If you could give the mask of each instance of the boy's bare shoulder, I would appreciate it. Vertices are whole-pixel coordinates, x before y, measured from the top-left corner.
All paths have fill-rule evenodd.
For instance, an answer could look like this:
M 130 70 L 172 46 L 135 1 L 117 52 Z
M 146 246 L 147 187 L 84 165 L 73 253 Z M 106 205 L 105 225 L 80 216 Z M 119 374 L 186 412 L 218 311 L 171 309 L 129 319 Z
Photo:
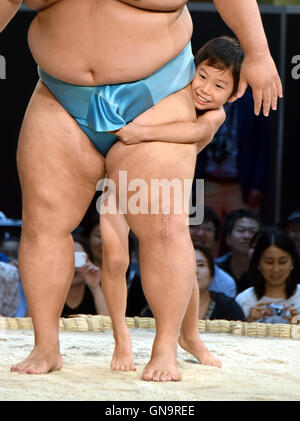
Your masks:
M 219 109 L 215 110 L 215 114 L 216 118 L 220 124 L 223 124 L 225 122 L 226 118 L 226 113 L 223 106 L 222 105 Z
M 206 119 L 212 120 L 220 125 L 224 123 L 226 118 L 226 114 L 223 106 L 217 109 L 209 110 L 208 110 L 203 113 L 197 117 L 197 122 L 201 123 L 204 117 Z
M 160 102 L 162 102 L 169 105 L 173 107 L 177 107 L 181 110 L 182 116 L 182 120 L 186 120 L 185 115 L 186 112 L 187 114 L 187 120 L 191 121 L 191 115 L 194 115 L 193 119 L 196 119 L 196 112 L 190 84 L 184 88 L 172 94 L 165 98 Z
M 188 122 L 196 120 L 196 113 L 193 100 L 191 96 L 191 90 L 188 85 L 187 87 L 168 96 L 143 113 L 138 116 L 135 120 L 136 124 L 146 125 L 165 124 L 173 122 Z
M 183 99 L 194 104 L 193 99 L 192 91 L 191 87 L 191 83 L 184 88 L 172 94 L 171 96 L 173 96 L 176 98 L 180 98 L 182 101 Z

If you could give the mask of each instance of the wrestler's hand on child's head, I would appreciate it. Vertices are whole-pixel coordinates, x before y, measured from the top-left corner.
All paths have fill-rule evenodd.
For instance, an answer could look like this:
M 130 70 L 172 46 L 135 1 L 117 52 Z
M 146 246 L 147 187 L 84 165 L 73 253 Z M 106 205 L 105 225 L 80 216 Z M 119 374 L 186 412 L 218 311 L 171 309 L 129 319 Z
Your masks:
M 238 91 L 229 101 L 232 102 L 243 96 L 248 85 L 252 88 L 254 103 L 254 113 L 259 116 L 262 106 L 263 108 L 263 114 L 268 117 L 270 109 L 275 110 L 277 109 L 277 103 L 278 97 L 282 97 L 282 85 L 274 62 L 270 54 L 266 53 L 261 55 L 254 55 L 246 54 L 241 69 Z

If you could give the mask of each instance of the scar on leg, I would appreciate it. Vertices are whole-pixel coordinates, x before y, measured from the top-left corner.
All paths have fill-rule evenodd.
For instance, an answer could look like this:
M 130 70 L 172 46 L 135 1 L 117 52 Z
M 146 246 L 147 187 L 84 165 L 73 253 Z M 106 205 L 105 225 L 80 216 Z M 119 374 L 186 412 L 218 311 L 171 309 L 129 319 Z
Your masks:
M 163 212 L 162 219 L 162 231 L 161 229 L 163 243 L 167 246 L 169 242 L 169 227 L 170 215 Z

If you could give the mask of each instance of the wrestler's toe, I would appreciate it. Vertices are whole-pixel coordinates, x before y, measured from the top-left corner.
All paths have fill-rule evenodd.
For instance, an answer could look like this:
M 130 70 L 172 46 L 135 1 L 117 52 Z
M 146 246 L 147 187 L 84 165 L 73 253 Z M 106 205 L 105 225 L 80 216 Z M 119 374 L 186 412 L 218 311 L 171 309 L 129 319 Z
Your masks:
M 164 382 L 167 381 L 171 381 L 172 379 L 172 377 L 168 371 L 163 371 L 162 373 L 161 371 L 160 380 L 160 381 Z
M 39 370 L 33 367 L 29 367 L 26 371 L 27 374 L 34 374 L 39 375 L 37 374 L 41 374 L 43 373 Z
M 130 371 L 136 371 L 136 367 L 133 363 L 130 367 Z
M 153 373 L 151 372 L 146 372 L 144 371 L 142 375 L 142 379 L 146 381 L 149 381 L 153 380 Z
M 177 373 L 173 373 L 172 378 L 173 381 L 181 381 L 182 379 L 182 374 L 179 372 L 175 372 Z
M 161 376 L 162 378 L 163 372 L 160 370 L 156 370 L 153 372 L 152 379 L 153 381 L 157 382 L 161 381 Z

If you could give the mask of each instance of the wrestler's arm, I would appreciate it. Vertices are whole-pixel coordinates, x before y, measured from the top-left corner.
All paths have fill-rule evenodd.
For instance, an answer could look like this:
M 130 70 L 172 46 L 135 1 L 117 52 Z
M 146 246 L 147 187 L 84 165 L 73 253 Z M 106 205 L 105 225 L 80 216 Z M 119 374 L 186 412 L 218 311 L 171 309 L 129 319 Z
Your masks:
M 239 40 L 245 54 L 245 58 L 242 67 L 238 93 L 233 100 L 243 95 L 249 83 L 252 89 L 254 100 L 254 112 L 258 115 L 263 103 L 263 111 L 265 116 L 269 115 L 270 107 L 275 110 L 277 106 L 277 98 L 282 96 L 282 85 L 275 65 L 270 53 L 259 10 L 256 0 L 249 0 L 245 1 L 237 0 L 214 0 L 214 3 L 220 15 L 224 21 L 233 31 Z
M 176 143 L 197 143 L 198 150 L 202 150 L 205 145 L 210 142 L 219 128 L 225 120 L 226 115 L 222 106 L 220 109 L 207 111 L 203 114 L 193 121 L 173 122 L 155 125 L 145 125 L 139 124 L 134 121 L 123 127 L 115 133 L 119 138 L 120 140 L 129 145 L 147 141 L 158 141 Z
M 0 32 L 2 32 L 10 21 L 15 15 L 23 2 L 23 0 L 1 0 L 0 5 Z

